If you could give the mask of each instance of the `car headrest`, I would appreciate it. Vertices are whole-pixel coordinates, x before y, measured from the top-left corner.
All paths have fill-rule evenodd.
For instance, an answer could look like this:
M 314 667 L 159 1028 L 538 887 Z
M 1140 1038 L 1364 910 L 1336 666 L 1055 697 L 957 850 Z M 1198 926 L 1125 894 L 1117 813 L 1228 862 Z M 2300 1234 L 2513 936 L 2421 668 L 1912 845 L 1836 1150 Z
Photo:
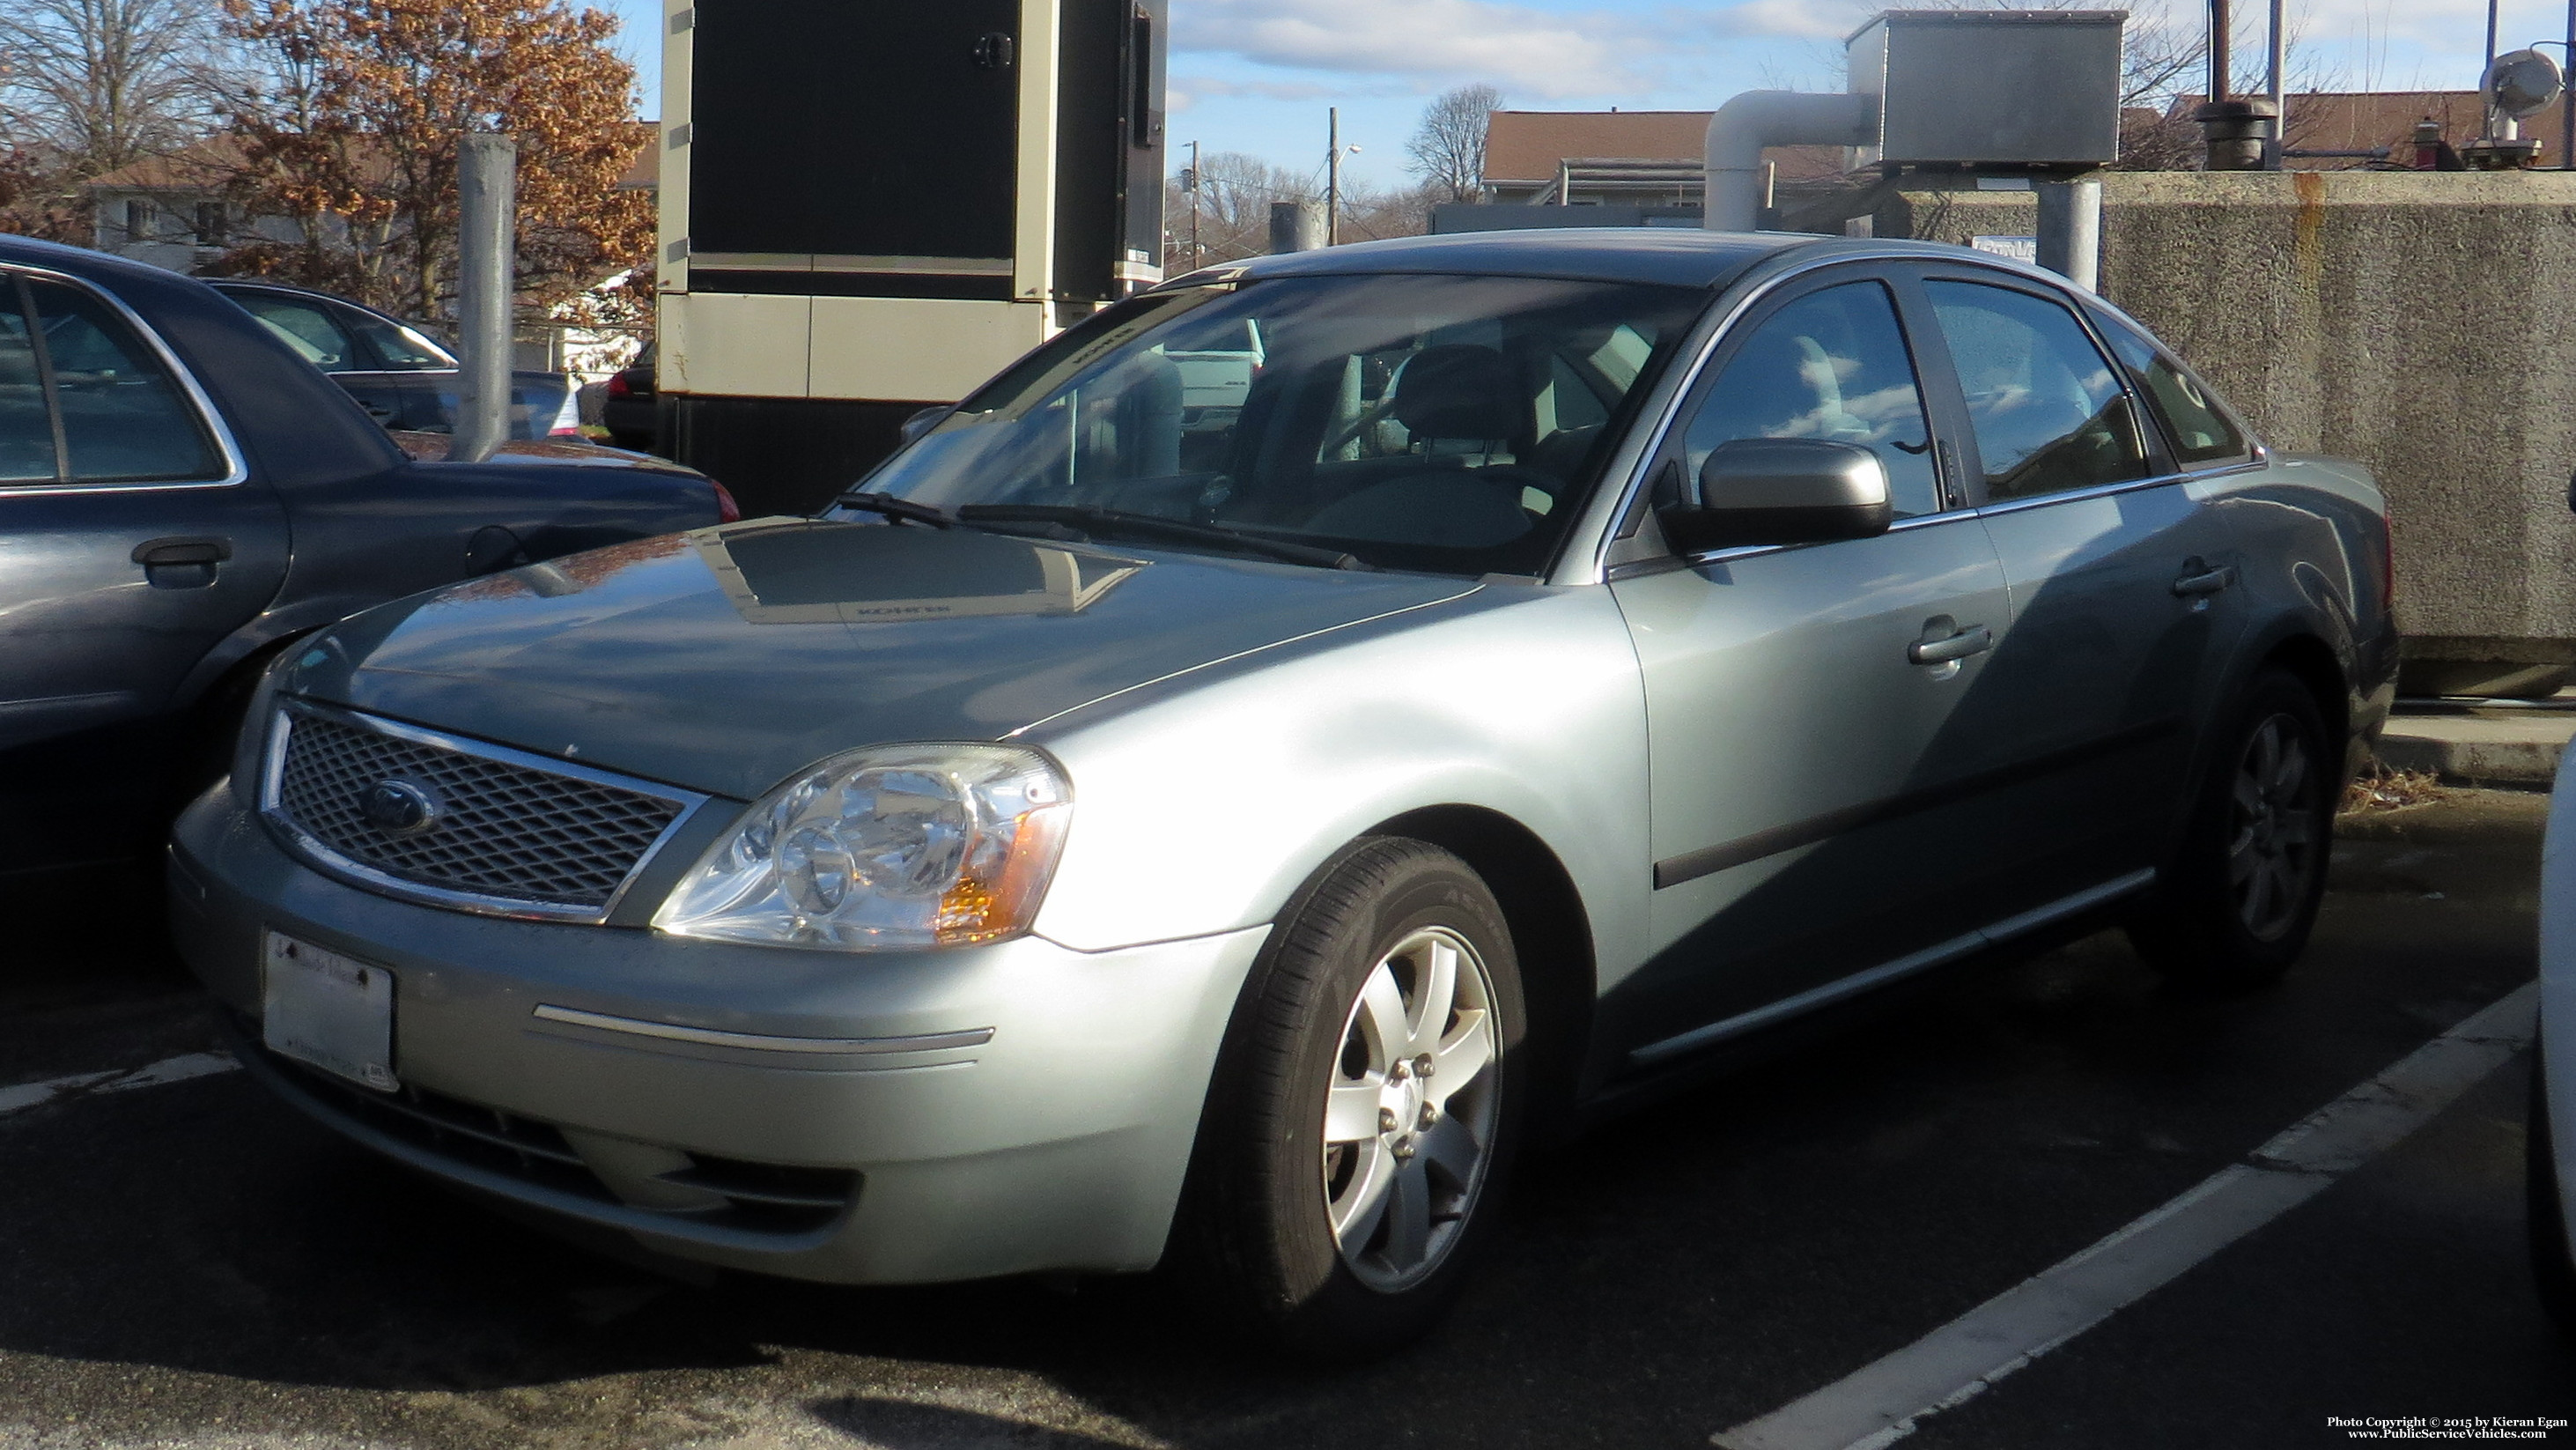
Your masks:
M 1531 430 L 1531 401 L 1522 395 L 1512 369 L 1495 349 L 1473 344 L 1445 344 L 1426 348 L 1406 361 L 1396 381 L 1392 416 L 1415 438 L 1498 440 L 1517 438 Z

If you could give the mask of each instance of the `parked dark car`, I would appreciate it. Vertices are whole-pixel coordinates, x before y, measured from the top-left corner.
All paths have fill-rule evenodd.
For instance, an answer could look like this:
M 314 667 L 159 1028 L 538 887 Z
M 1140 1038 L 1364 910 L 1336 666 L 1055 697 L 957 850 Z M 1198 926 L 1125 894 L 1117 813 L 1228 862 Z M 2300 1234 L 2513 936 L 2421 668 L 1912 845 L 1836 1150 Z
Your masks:
M 656 345 L 648 340 L 632 362 L 608 379 L 601 409 L 601 421 L 617 447 L 642 451 L 650 450 L 657 440 Z
M 623 466 L 418 462 L 272 330 L 197 280 L 93 252 L 0 236 L 0 875 L 121 858 L 150 843 L 194 771 L 217 772 L 251 674 L 293 638 L 382 601 L 532 560 L 718 522 L 728 510 L 709 479 L 673 464 L 600 452 Z
M 416 432 L 451 432 L 459 403 L 458 359 L 422 329 L 343 298 L 273 282 L 210 278 L 209 284 L 270 326 L 288 345 L 346 389 L 375 420 L 387 428 Z M 513 370 L 510 435 L 514 439 L 580 436 L 575 380 L 565 374 L 536 370 Z

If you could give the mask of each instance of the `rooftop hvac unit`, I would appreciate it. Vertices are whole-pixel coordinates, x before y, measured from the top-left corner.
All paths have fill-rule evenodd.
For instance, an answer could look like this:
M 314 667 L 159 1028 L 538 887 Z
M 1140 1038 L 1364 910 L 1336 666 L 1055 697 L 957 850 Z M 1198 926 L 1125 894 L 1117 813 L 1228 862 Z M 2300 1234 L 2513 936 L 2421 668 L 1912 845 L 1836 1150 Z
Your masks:
M 2088 168 L 2116 159 L 2119 139 L 2123 11 L 1917 11 L 1881 12 L 1847 40 L 1849 90 L 1879 99 L 1881 138 L 1878 160 L 1889 165 Z

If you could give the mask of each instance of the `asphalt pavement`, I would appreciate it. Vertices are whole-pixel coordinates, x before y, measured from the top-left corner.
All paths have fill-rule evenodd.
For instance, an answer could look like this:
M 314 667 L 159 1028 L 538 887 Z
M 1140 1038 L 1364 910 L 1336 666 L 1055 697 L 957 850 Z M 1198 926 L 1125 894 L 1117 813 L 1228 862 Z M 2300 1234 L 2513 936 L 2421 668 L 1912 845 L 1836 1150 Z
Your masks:
M 295 1116 L 238 1071 L 204 1071 L 218 1040 L 203 1000 L 116 890 L 12 901 L 0 950 L 0 1446 L 308 1450 L 366 1447 L 1092 1447 L 1697 1446 L 1937 1340 L 1947 1324 L 2186 1198 L 2281 1134 L 2530 981 L 2541 796 L 2466 791 L 2435 803 L 2348 821 L 2315 946 L 2283 987 L 2245 999 L 2165 989 L 2115 934 L 1947 974 L 1873 1016 L 1524 1163 L 1504 1242 L 1449 1324 L 1408 1352 L 1363 1368 L 1324 1372 L 1247 1358 L 1151 1280 L 856 1291 L 728 1277 L 694 1285 L 577 1249 L 381 1163 Z M 1911 1450 L 2256 1449 L 2349 1443 L 2332 1419 L 2482 1417 L 2561 1422 L 2542 1442 L 2575 1445 L 2576 1349 L 2544 1323 L 2525 1274 L 2520 1198 L 2524 1053 L 2505 1056 L 2409 1136 L 2278 1213 L 1894 1439 Z

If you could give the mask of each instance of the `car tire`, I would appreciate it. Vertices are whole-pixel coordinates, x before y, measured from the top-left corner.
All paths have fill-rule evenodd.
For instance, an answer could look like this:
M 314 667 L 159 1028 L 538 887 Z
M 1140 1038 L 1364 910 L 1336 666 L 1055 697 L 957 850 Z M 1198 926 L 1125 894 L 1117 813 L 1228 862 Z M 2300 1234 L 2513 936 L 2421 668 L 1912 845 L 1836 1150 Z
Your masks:
M 2158 886 L 2130 916 L 2129 934 L 2143 956 L 2170 979 L 2203 988 L 2245 991 L 2275 982 L 2303 952 L 2324 891 L 2341 773 L 2316 700 L 2302 682 L 2285 671 L 2265 670 L 2245 690 L 2211 759 L 2177 848 L 2160 873 Z
M 1240 996 L 1205 1114 L 1176 1245 L 1190 1287 L 1254 1340 L 1314 1361 L 1349 1361 L 1383 1354 L 1426 1335 L 1453 1300 L 1492 1222 L 1519 1130 L 1525 1092 L 1521 985 L 1511 937 L 1493 893 L 1465 862 L 1439 847 L 1407 838 L 1362 841 L 1326 865 L 1290 905 Z
M 2571 1253 L 2567 1221 L 2563 1209 L 2554 1152 L 2544 1061 L 2535 1050 L 2527 1117 L 2526 1186 L 2527 1222 L 2534 1281 L 2541 1304 L 2562 1333 L 2576 1337 L 2576 1253 Z

